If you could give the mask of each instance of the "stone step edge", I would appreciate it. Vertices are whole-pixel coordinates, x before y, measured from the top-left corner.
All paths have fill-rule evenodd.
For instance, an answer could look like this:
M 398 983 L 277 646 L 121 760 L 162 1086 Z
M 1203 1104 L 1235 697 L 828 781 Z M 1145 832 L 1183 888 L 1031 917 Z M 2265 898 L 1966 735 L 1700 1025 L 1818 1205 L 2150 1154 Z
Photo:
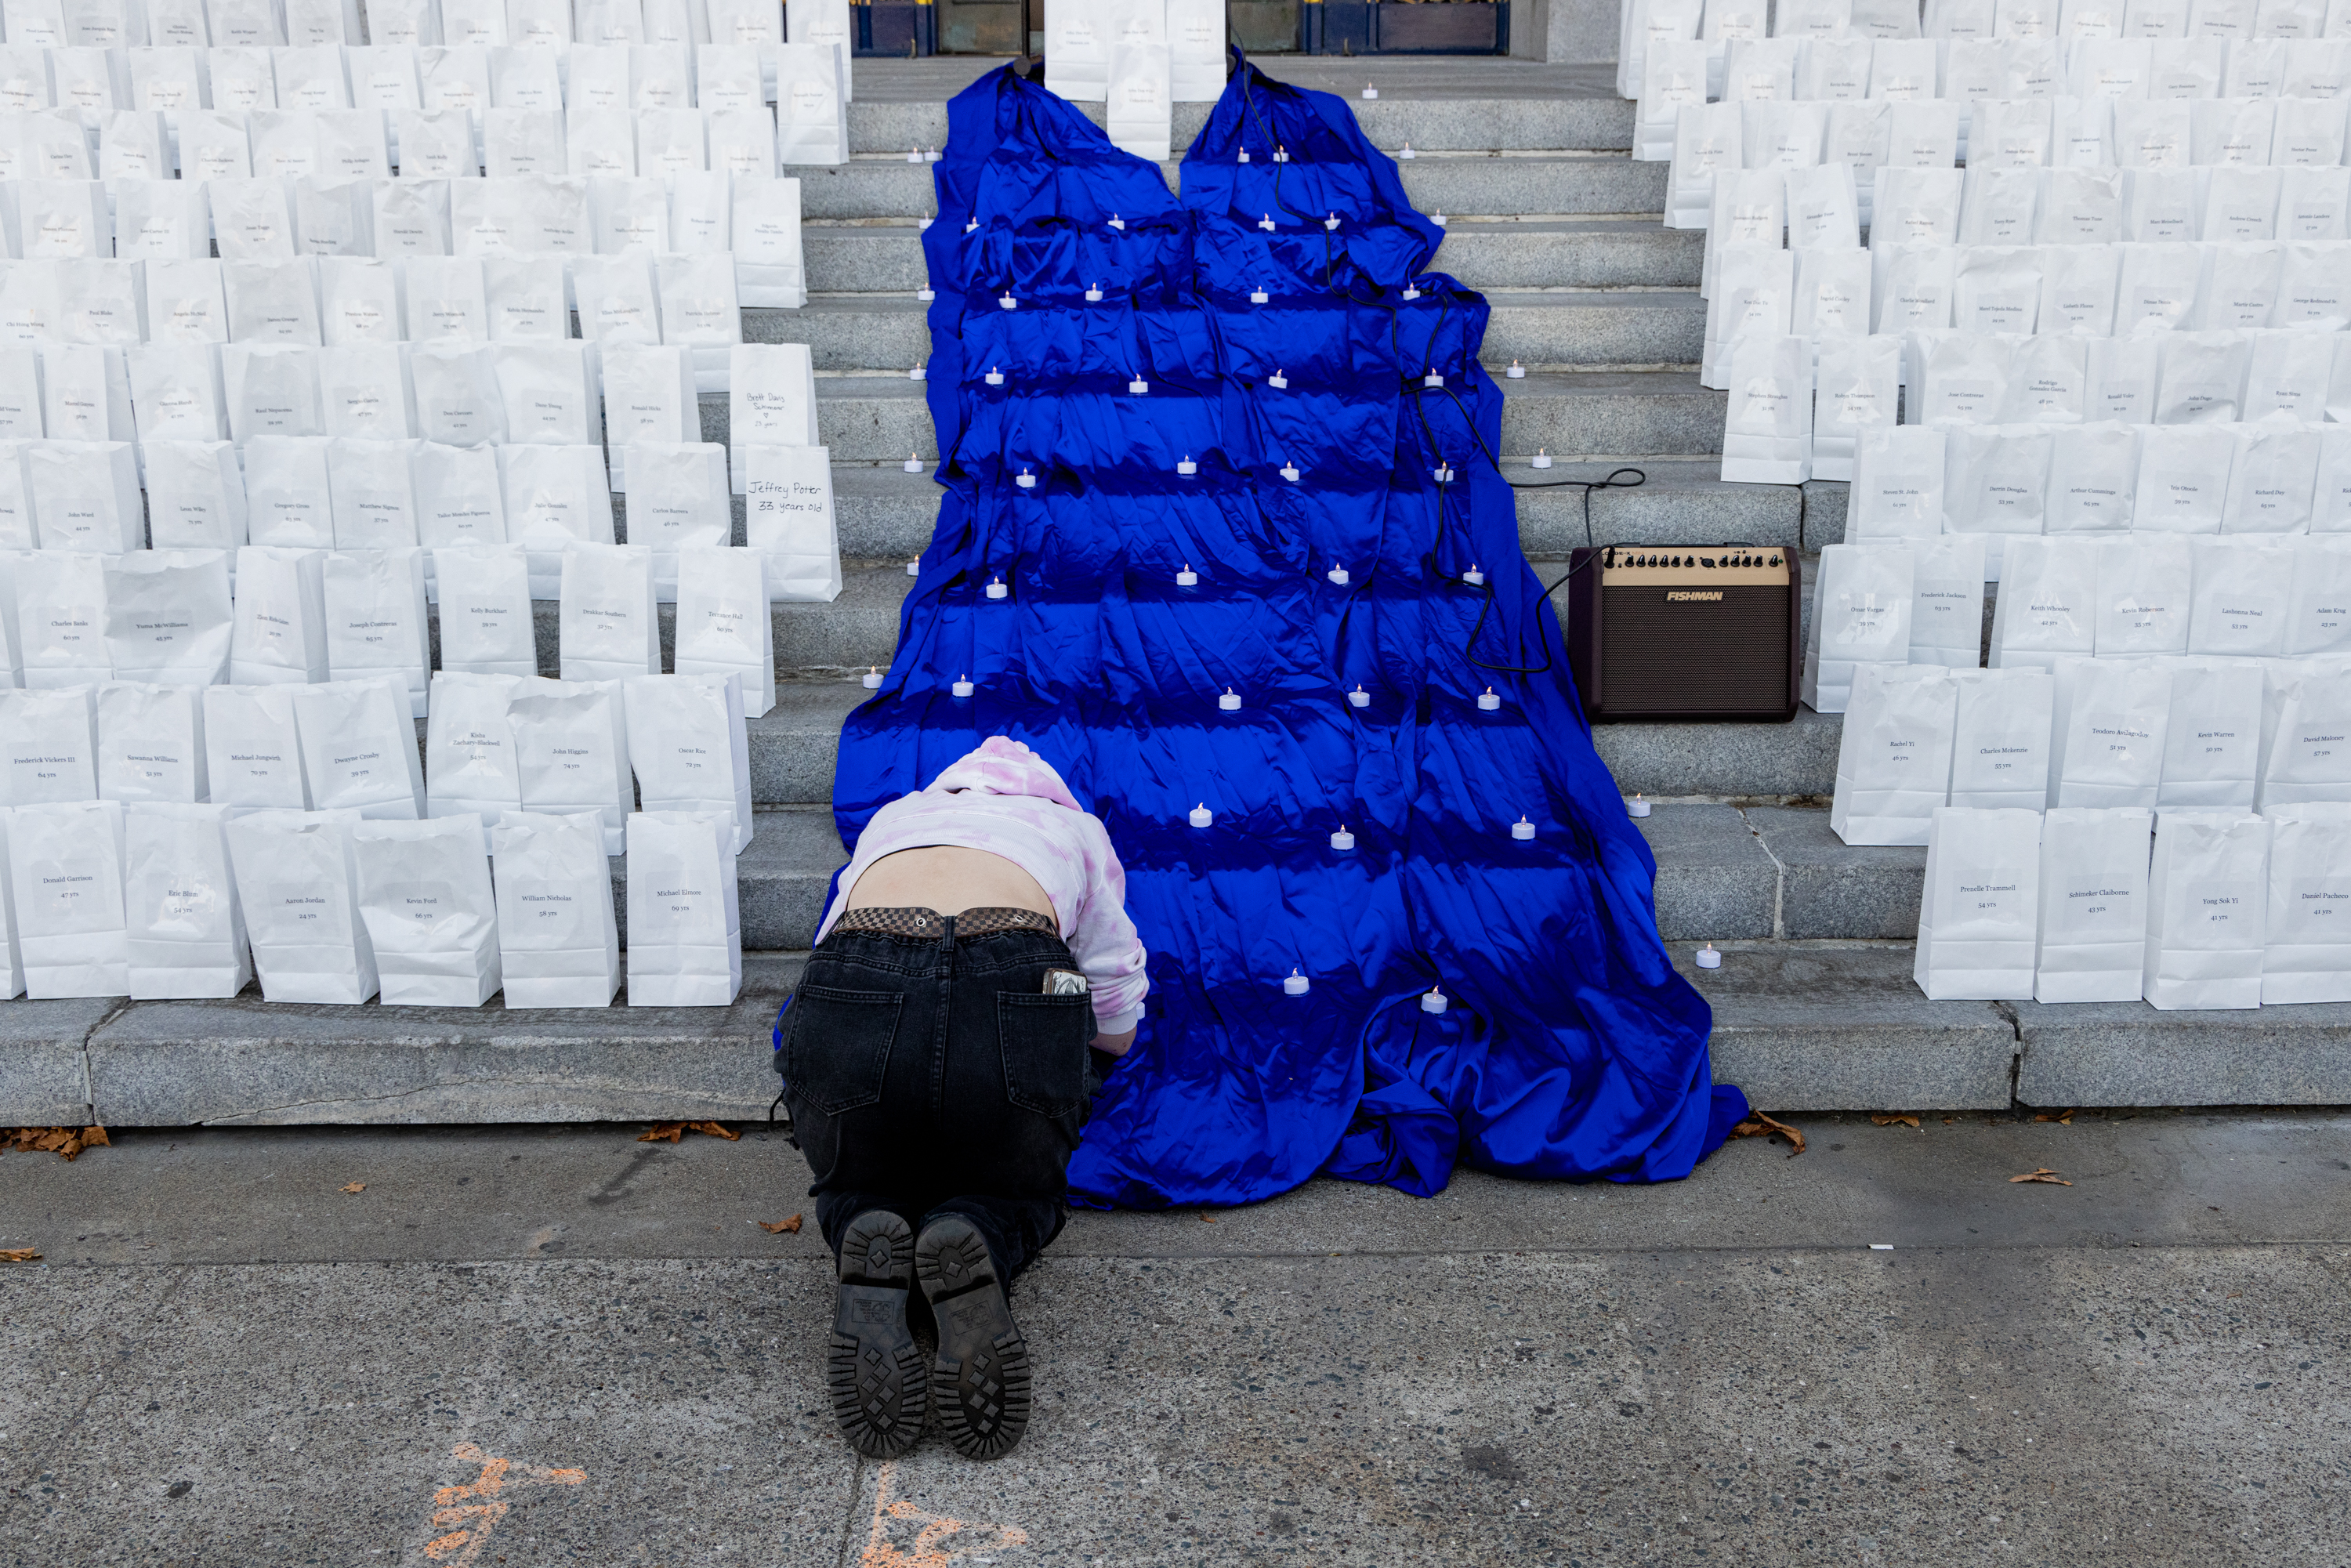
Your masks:
M 436 1019 L 444 1009 L 260 1009 L 245 1002 L 27 1004 L 84 1012 L 47 1041 L 16 1033 L 0 1043 L 0 1124 L 222 1125 L 758 1119 L 778 1087 L 769 1066 L 772 1009 L 798 981 L 805 954 L 747 954 L 745 992 L 729 1009 L 596 1010 L 583 1030 L 581 1014 L 514 1014 L 510 1028 L 466 1030 L 466 1018 L 507 1018 L 502 1007 Z M 1724 967 L 1698 971 L 1687 944 L 1669 952 L 1714 1009 L 1709 1051 L 1715 1082 L 1738 1084 L 1764 1111 L 2008 1111 L 2017 1106 L 2327 1104 L 2351 1103 L 2351 1004 L 2325 1004 L 2223 1013 L 2163 1013 L 2137 1002 L 2049 1008 L 2025 1000 L 1928 1001 L 1910 980 L 1908 944 L 1723 944 Z M 225 1027 L 239 1018 L 277 1020 L 247 1037 Z

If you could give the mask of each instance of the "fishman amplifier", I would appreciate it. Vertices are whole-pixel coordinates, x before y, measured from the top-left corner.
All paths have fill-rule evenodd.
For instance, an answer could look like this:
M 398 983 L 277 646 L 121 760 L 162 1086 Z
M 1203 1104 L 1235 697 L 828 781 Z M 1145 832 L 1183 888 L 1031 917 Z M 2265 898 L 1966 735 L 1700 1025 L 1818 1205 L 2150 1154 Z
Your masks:
M 1792 550 L 1729 544 L 1714 547 L 1618 545 L 1574 549 L 1569 580 L 1567 639 L 1571 668 L 1588 715 L 1595 722 L 1662 719 L 1790 721 L 1797 711 L 1800 666 L 1800 562 Z

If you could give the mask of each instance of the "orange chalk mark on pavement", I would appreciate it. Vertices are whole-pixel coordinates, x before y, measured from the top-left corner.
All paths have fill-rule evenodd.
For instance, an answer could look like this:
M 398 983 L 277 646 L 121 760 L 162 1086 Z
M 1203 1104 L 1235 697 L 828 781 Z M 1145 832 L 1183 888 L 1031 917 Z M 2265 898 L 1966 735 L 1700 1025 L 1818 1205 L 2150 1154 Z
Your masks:
M 516 1465 L 507 1458 L 486 1456 L 475 1443 L 461 1442 L 452 1450 L 455 1458 L 483 1467 L 474 1482 L 436 1489 L 430 1523 L 435 1527 L 465 1526 L 427 1542 L 423 1549 L 428 1559 L 451 1568 L 472 1568 L 509 1506 L 501 1495 L 508 1486 L 576 1486 L 585 1483 L 585 1470 Z
M 1029 1544 L 1029 1538 L 1024 1530 L 1012 1526 L 972 1525 L 967 1521 L 929 1513 L 909 1500 L 893 1500 L 895 1460 L 881 1466 L 870 1538 L 860 1557 L 860 1568 L 945 1568 L 956 1559 L 977 1552 Z M 919 1521 L 911 1548 L 902 1548 L 884 1537 L 893 1533 L 893 1521 Z M 967 1544 L 948 1548 L 943 1543 L 966 1530 L 976 1532 Z

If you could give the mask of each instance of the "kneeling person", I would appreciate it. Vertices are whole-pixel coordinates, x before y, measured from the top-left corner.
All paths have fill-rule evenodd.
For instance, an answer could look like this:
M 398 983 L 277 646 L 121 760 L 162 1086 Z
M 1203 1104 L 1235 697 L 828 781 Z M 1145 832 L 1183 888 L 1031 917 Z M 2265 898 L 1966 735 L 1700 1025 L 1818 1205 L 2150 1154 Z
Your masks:
M 1066 1218 L 1066 1174 L 1100 1077 L 1132 1043 L 1147 988 L 1144 950 L 1124 909 L 1124 873 L 1100 820 L 1080 808 L 1058 773 L 1023 745 L 998 737 L 947 768 L 931 786 L 881 808 L 861 836 L 801 982 L 782 1015 L 778 1061 L 798 1138 L 813 1173 L 818 1221 L 837 1259 L 839 1282 L 828 1379 L 837 1420 L 854 1448 L 872 1458 L 902 1453 L 921 1433 L 926 1403 L 953 1447 L 969 1458 L 995 1458 L 1016 1443 L 1029 1417 L 1029 1356 L 1003 1288 L 1059 1232 Z M 938 1352 L 926 1385 L 906 1318 L 907 1293 L 917 1277 L 937 1323 Z

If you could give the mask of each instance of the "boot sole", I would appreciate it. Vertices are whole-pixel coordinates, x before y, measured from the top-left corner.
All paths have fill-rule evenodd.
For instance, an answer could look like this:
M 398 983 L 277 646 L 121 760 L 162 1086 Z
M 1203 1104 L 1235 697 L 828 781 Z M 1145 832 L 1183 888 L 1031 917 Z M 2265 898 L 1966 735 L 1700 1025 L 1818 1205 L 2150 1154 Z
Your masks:
M 872 1211 L 854 1219 L 844 1235 L 834 1323 L 829 1347 L 826 1381 L 837 1425 L 852 1447 L 864 1457 L 893 1458 L 913 1446 L 924 1428 L 927 1390 L 920 1353 L 905 1322 L 907 1293 L 912 1282 L 914 1239 L 904 1218 L 887 1211 Z
M 983 1239 L 967 1221 L 949 1218 L 926 1226 L 915 1249 L 915 1270 L 938 1325 L 938 1352 L 930 1376 L 930 1403 L 941 1433 L 959 1454 L 977 1460 L 998 1458 L 1020 1440 L 1030 1413 L 1030 1363 L 1025 1341 L 1012 1317 Z

